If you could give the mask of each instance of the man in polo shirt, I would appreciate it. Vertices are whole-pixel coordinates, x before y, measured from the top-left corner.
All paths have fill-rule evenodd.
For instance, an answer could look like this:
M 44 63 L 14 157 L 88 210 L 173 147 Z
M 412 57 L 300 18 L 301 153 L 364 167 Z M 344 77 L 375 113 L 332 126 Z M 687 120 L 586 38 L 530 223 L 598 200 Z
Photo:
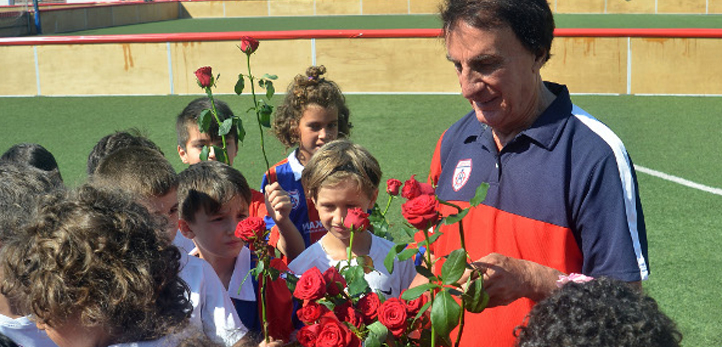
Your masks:
M 546 0 L 446 0 L 442 14 L 443 26 L 448 59 L 455 67 L 463 96 L 469 100 L 473 110 L 448 129 L 439 140 L 432 161 L 429 181 L 437 185 L 438 198 L 466 206 L 480 183 L 487 182 L 490 186 L 486 200 L 464 218 L 467 249 L 483 272 L 485 288 L 490 297 L 489 306 L 482 314 L 468 314 L 460 346 L 512 346 L 514 340 L 513 329 L 520 324 L 535 302 L 547 297 L 553 290 L 559 275 L 577 273 L 593 276 L 607 276 L 638 284 L 648 276 L 646 233 L 633 165 L 621 141 L 611 130 L 571 102 L 567 87 L 543 81 L 539 71 L 549 58 L 554 26 L 553 17 Z M 437 258 L 460 247 L 457 226 L 442 226 L 443 235 L 433 246 L 432 251 Z M 442 204 L 442 214 L 455 212 Z

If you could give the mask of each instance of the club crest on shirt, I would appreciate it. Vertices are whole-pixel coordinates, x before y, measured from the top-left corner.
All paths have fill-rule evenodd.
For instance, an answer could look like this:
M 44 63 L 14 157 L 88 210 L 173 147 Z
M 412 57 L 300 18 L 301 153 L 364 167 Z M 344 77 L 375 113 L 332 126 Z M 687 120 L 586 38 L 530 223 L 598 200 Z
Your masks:
M 465 159 L 463 160 L 459 160 L 455 168 L 452 180 L 452 186 L 454 191 L 458 191 L 468 182 L 472 168 L 472 159 Z
M 288 191 L 289 196 L 292 204 L 292 209 L 294 210 L 298 208 L 300 204 L 300 194 L 298 190 L 296 189 L 294 190 L 292 190 Z

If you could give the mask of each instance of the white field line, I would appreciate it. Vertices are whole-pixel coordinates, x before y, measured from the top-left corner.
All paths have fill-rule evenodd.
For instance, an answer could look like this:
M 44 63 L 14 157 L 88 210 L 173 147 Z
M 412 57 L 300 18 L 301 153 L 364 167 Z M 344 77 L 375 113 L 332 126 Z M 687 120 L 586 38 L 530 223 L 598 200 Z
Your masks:
M 636 171 L 644 173 L 653 176 L 676 183 L 685 186 L 696 189 L 713 194 L 722 196 L 722 189 L 717 188 L 708 186 L 694 182 L 675 176 L 641 166 L 635 165 Z

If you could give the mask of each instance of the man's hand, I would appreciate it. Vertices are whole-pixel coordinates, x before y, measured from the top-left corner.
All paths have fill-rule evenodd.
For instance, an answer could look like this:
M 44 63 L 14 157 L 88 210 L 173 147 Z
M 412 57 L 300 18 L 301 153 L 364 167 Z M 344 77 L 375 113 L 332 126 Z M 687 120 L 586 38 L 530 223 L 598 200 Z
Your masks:
M 496 253 L 492 253 L 472 263 L 472 266 L 479 268 L 483 274 L 484 288 L 490 299 L 487 307 L 502 306 L 507 305 L 520 298 L 525 297 L 537 302 L 549 296 L 556 287 L 558 276 L 564 274 L 559 271 L 533 262 L 509 257 Z

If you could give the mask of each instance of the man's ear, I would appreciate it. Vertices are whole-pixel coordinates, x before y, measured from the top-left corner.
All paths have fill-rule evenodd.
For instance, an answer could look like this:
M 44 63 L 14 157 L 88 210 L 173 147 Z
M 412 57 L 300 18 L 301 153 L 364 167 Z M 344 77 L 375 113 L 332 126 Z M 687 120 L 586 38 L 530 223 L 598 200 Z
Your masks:
M 195 237 L 195 233 L 191 230 L 189 224 L 183 219 L 179 219 L 178 224 L 179 229 L 182 235 L 187 238 L 189 239 L 193 239 Z
M 187 153 L 179 144 L 177 147 L 177 151 L 180 157 L 180 158 L 184 164 L 188 164 Z

